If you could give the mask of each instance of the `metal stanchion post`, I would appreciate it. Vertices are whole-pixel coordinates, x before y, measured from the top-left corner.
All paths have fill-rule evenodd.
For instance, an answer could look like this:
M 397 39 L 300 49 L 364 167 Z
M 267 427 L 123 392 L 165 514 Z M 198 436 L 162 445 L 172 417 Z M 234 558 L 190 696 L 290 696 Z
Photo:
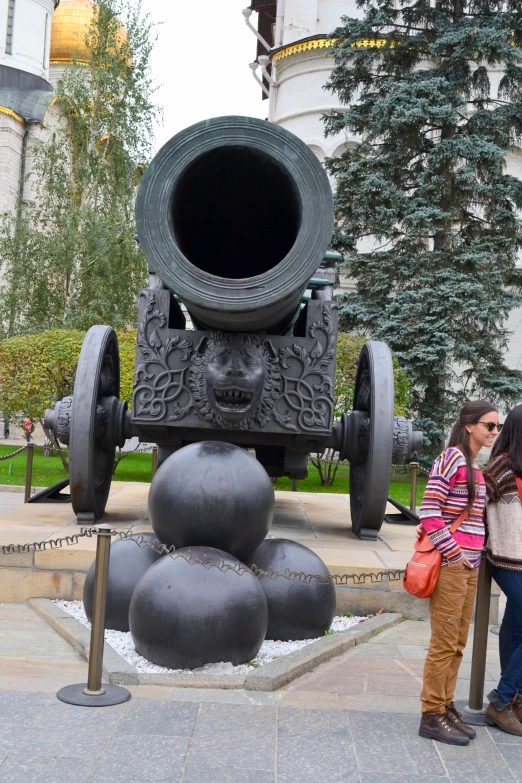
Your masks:
M 26 473 L 25 482 L 25 488 L 24 503 L 27 503 L 31 495 L 32 474 L 33 460 L 33 453 L 34 445 L 31 441 L 27 445 Z
M 88 669 L 88 682 L 64 687 L 57 693 L 57 697 L 64 702 L 80 706 L 109 706 L 125 702 L 132 696 L 126 688 L 102 682 L 103 655 L 107 588 L 109 568 L 111 536 L 111 529 L 109 525 L 101 524 L 96 526 L 97 539 L 96 562 L 94 584 L 93 610 Z
M 457 702 L 456 705 L 466 724 L 483 726 L 487 724 L 484 719 L 485 707 L 483 702 L 487 651 L 488 632 L 492 578 L 485 548 L 482 553 L 478 579 L 472 657 L 469 697 L 468 701 Z
M 151 477 L 153 478 L 156 472 L 157 472 L 158 462 L 158 450 L 157 446 L 153 446 L 152 453 L 152 464 Z
M 410 510 L 415 512 L 417 504 L 416 498 L 417 492 L 417 472 L 419 465 L 417 462 L 410 462 Z
M 294 477 L 292 480 L 292 491 L 296 492 L 297 490 L 297 481 Z

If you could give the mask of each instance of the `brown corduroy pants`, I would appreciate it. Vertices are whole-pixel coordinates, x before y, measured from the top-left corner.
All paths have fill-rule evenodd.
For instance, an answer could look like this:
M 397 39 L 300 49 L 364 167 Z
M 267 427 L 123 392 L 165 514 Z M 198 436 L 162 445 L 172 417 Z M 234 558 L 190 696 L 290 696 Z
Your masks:
M 430 599 L 431 638 L 424 668 L 423 687 L 421 695 L 421 712 L 444 712 L 446 705 L 453 701 L 456 684 L 471 621 L 477 585 L 478 568 L 469 569 L 460 563 L 456 566 L 445 565 L 441 568 L 436 587 Z

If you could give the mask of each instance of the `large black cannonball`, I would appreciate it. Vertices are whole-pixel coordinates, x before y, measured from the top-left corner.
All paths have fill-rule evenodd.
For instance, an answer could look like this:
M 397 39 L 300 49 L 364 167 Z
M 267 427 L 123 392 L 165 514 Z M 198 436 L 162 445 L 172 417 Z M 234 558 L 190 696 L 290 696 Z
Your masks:
M 149 495 L 149 516 L 154 532 L 163 543 L 180 548 L 191 546 L 206 546 L 218 548 L 241 559 L 261 543 L 269 531 L 272 521 L 275 501 L 272 483 L 262 465 L 245 450 L 231 444 L 209 441 L 189 445 L 172 454 L 161 466 L 153 478 Z
M 130 538 L 117 541 L 111 545 L 110 552 L 105 629 L 129 632 L 128 614 L 130 601 L 136 584 L 149 567 L 159 560 L 163 555 L 146 546 L 141 546 Z M 95 565 L 94 561 L 85 579 L 83 594 L 84 607 L 88 620 L 92 621 Z M 149 544 L 157 540 L 157 536 L 149 533 L 140 534 Z
M 168 555 L 150 568 L 137 585 L 132 598 L 129 614 L 130 629 L 136 649 L 142 656 L 155 664 L 173 669 L 195 669 L 208 663 L 227 662 L 237 665 L 250 661 L 258 652 L 264 640 L 268 621 L 268 609 L 265 594 L 258 580 L 251 571 L 225 552 L 210 547 L 193 547 L 177 551 L 173 557 Z M 242 574 L 209 565 L 209 561 L 241 568 Z
M 270 640 L 288 641 L 315 638 L 321 636 L 329 629 L 335 613 L 336 603 L 335 588 L 332 580 L 328 579 L 329 571 L 319 556 L 303 545 L 294 541 L 285 539 L 268 539 L 245 559 L 245 563 L 250 566 L 254 565 L 265 571 L 271 570 L 283 574 L 287 571 L 314 575 L 318 574 L 326 578 L 301 581 L 297 579 L 290 580 L 283 577 L 272 578 L 260 575 L 259 580 L 266 594 L 269 612 L 269 620 L 266 638 Z

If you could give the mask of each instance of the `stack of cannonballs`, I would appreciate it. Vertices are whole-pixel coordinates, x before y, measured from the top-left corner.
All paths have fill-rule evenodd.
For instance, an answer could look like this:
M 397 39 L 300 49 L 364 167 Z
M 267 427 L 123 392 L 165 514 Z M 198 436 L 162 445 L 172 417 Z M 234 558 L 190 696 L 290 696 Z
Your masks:
M 115 542 L 111 548 L 107 601 L 106 628 L 130 632 L 137 651 L 154 664 L 174 669 L 192 669 L 216 662 L 246 663 L 255 657 L 265 639 L 285 641 L 316 638 L 329 629 L 335 612 L 335 590 L 324 563 L 314 552 L 294 541 L 266 537 L 272 524 L 275 500 L 272 484 L 264 468 L 246 451 L 236 446 L 220 442 L 203 442 L 187 446 L 174 453 L 161 465 L 152 482 L 149 498 L 149 515 L 154 533 L 146 536 L 149 541 L 156 539 L 175 550 L 173 556 L 161 554 L 130 539 Z M 249 568 L 254 565 L 266 572 L 313 574 L 323 578 L 300 579 L 257 575 Z M 91 620 L 94 564 L 87 577 L 84 590 L 84 602 L 87 615 Z

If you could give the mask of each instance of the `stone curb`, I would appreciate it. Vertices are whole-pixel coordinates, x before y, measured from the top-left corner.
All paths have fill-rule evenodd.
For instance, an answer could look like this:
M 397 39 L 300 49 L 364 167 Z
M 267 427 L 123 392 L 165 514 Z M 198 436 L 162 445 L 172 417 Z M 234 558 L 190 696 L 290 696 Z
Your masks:
M 57 606 L 49 599 L 36 598 L 27 600 L 28 605 L 42 618 L 87 661 L 89 656 L 90 638 L 90 631 L 84 626 Z M 134 685 L 139 683 L 138 671 L 128 663 L 107 644 L 104 644 L 103 675 L 110 683 L 121 685 Z
M 143 685 L 151 685 L 183 688 L 235 690 L 244 688 L 247 677 L 247 675 L 235 674 L 227 675 L 198 674 L 139 673 L 139 683 Z
M 326 636 L 300 650 L 277 659 L 259 668 L 246 676 L 245 690 L 268 691 L 275 691 L 324 662 L 366 641 L 373 636 L 404 621 L 402 615 L 397 613 L 383 613 L 345 631 Z
M 366 641 L 373 636 L 402 622 L 403 616 L 397 613 L 385 613 L 362 622 L 346 631 L 329 635 L 317 640 L 301 650 L 288 654 L 245 675 L 177 674 L 139 673 L 108 645 L 104 646 L 103 675 L 112 684 L 127 685 L 141 684 L 184 688 L 197 688 L 244 689 L 254 691 L 275 691 L 324 662 Z M 88 629 L 58 607 L 49 599 L 28 599 L 28 605 L 87 661 L 91 634 Z
M 9 492 L 23 494 L 25 491 L 25 485 L 18 485 L 0 484 L 0 492 Z M 41 487 L 31 486 L 31 494 L 34 494 L 47 488 Z

